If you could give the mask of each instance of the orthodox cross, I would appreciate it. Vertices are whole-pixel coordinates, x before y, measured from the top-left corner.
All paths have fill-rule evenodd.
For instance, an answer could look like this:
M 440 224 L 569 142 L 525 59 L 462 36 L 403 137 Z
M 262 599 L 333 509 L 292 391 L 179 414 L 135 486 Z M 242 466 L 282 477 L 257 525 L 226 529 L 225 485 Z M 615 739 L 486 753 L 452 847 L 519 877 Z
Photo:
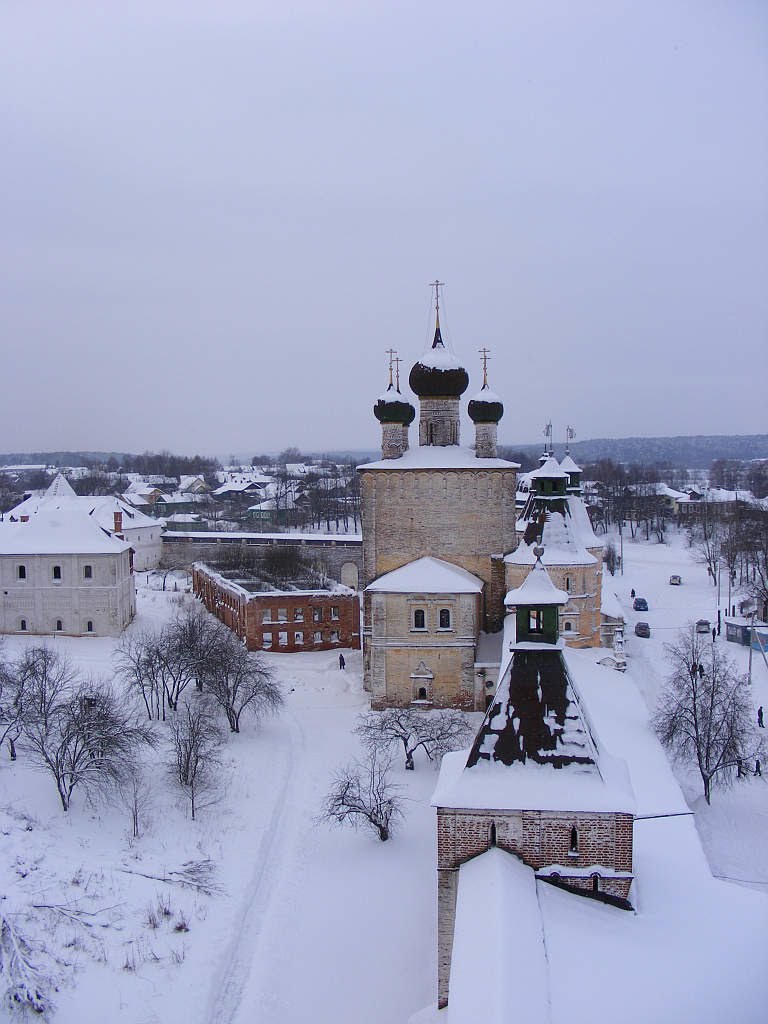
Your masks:
M 547 439 L 547 444 L 545 445 L 547 452 L 551 451 L 552 445 L 552 437 L 553 431 L 551 419 L 546 425 L 544 431 L 545 438 Z
M 435 305 L 436 315 L 439 321 L 439 291 L 440 287 L 444 287 L 445 282 L 440 282 L 437 278 L 434 282 L 430 283 L 429 287 L 435 289 Z
M 402 360 L 399 356 L 395 355 L 393 362 L 395 367 L 396 383 L 396 388 L 399 393 L 400 391 L 400 375 L 399 366 Z
M 385 354 L 389 355 L 389 386 L 392 387 L 393 383 L 393 368 L 394 362 L 396 355 L 396 350 L 390 348 L 389 350 L 385 350 Z
M 487 364 L 489 356 L 490 350 L 484 347 L 478 350 L 481 355 L 482 360 L 483 364 L 483 388 L 487 387 Z

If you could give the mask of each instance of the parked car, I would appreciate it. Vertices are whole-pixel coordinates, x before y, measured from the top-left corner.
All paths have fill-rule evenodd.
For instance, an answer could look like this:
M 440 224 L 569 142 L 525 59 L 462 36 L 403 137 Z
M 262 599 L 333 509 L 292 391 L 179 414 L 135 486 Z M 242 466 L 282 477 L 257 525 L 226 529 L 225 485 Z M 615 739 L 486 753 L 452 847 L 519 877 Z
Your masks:
M 650 638 L 650 625 L 646 622 L 638 622 L 635 626 L 635 635 L 639 637 L 646 638 Z
M 710 633 L 712 628 L 709 620 L 703 619 L 699 619 L 696 623 L 695 629 L 696 633 L 706 634 Z
M 636 611 L 648 611 L 648 603 L 646 599 L 641 597 L 635 597 L 633 604 L 633 609 Z
M 674 574 L 669 577 L 669 584 L 678 586 L 682 584 L 682 579 L 680 575 Z

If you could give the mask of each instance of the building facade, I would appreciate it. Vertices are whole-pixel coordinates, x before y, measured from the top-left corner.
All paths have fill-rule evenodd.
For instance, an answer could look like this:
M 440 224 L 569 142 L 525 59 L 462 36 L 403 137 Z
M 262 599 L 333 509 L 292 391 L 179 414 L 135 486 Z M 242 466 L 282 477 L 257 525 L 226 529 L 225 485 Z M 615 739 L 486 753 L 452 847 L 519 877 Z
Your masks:
M 235 570 L 218 569 L 203 563 L 195 563 L 192 572 L 193 591 L 202 601 L 207 609 L 244 641 L 248 649 L 290 653 L 312 650 L 331 650 L 344 647 L 360 649 L 360 612 L 358 595 L 347 587 L 275 589 L 254 575 Z
M 134 617 L 137 608 L 131 546 L 125 541 L 104 532 L 92 518 L 77 510 L 69 511 L 42 511 L 14 522 L 0 522 L 0 632 L 45 635 L 65 634 L 71 635 L 118 636 Z

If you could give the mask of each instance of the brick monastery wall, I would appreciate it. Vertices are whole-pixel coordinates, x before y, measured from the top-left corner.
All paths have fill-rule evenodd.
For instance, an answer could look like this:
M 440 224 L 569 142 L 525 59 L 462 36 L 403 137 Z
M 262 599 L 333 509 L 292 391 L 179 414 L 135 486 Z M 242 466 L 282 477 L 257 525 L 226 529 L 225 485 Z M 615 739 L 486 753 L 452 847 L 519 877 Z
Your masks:
M 554 865 L 585 869 L 598 865 L 620 872 L 632 872 L 633 818 L 631 814 L 613 813 L 472 810 L 437 808 L 438 841 L 438 1007 L 448 1004 L 450 972 L 455 922 L 457 889 L 461 864 L 491 848 L 491 827 L 495 825 L 497 846 L 517 856 L 535 870 Z M 599 891 L 623 899 L 628 898 L 632 878 L 599 877 Z M 568 875 L 565 869 L 560 876 L 563 883 L 588 891 L 592 890 L 592 876 Z M 571 830 L 575 825 L 578 835 L 578 852 L 575 856 L 570 852 Z

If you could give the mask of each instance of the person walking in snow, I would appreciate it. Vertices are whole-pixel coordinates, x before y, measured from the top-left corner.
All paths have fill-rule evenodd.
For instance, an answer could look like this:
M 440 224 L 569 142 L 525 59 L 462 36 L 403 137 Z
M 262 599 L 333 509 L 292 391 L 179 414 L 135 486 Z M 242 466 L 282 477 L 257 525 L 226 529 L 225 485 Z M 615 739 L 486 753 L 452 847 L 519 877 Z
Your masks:
M 636 595 L 636 592 L 634 588 L 632 588 L 631 591 L 631 598 L 634 599 Z
M 340 653 L 339 656 L 339 669 L 344 671 L 345 667 L 345 661 L 344 657 L 342 653 Z
M 699 663 L 698 668 L 698 672 L 700 680 L 701 679 L 703 679 L 704 675 L 704 668 L 703 664 Z
M 759 759 L 756 759 L 754 775 L 760 777 L 762 773 L 761 770 L 761 763 Z
M 713 627 L 712 632 L 712 636 L 713 644 L 716 640 L 716 638 L 717 632 L 715 627 Z
M 757 712 L 757 723 L 760 728 L 764 728 L 763 711 L 763 707 L 759 705 Z

